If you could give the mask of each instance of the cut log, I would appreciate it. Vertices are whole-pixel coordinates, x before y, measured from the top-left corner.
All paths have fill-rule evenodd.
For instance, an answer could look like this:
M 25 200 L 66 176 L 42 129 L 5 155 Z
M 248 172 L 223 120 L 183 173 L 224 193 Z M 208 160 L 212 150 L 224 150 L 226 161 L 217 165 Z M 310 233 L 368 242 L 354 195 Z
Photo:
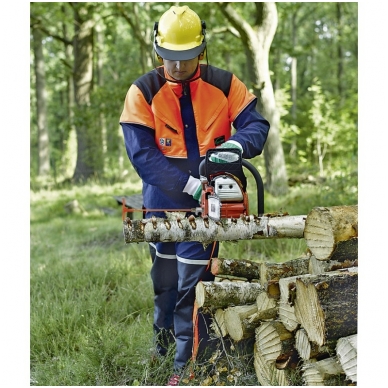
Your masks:
M 211 262 L 211 271 L 213 275 L 218 276 L 224 276 L 226 275 L 246 278 L 248 280 L 256 279 L 260 279 L 259 268 L 260 270 L 260 264 L 252 261 L 244 260 L 239 260 L 220 258 L 213 258 Z
M 322 346 L 331 340 L 335 340 L 357 333 L 358 272 L 356 267 L 346 270 L 329 272 L 325 274 L 310 276 L 300 276 L 296 281 L 295 315 L 298 321 L 306 331 L 309 339 L 318 345 Z
M 237 277 L 229 275 L 220 275 L 215 277 L 214 281 L 221 282 L 247 282 L 248 280 L 247 278 Z
M 290 381 L 287 370 L 281 370 L 277 369 L 274 362 L 269 362 L 264 359 L 260 352 L 257 348 L 257 344 L 255 342 L 254 347 L 254 367 L 258 381 L 261 386 L 291 386 Z
M 310 258 L 307 256 L 301 258 L 287 261 L 283 263 L 271 263 L 265 262 L 260 264 L 260 281 L 264 288 L 267 286 L 269 281 L 277 281 L 280 279 L 309 273 L 309 264 Z
M 260 284 L 256 283 L 240 282 L 219 282 L 201 281 L 196 286 L 196 302 L 199 308 L 204 307 L 213 310 L 220 308 L 226 308 L 230 306 L 245 305 L 255 303 L 257 296 L 262 292 L 264 292 Z
M 310 258 L 309 269 L 309 273 L 316 275 L 332 271 L 349 268 L 358 266 L 358 259 L 351 259 L 335 260 L 332 259 L 328 260 L 317 260 L 315 256 L 311 254 Z
M 352 260 L 357 259 L 358 216 L 358 205 L 348 206 L 320 207 L 314 208 L 308 215 L 306 221 L 304 235 L 307 246 L 318 260 L 326 260 L 332 257 L 336 260 L 345 255 L 347 259 Z M 337 258 L 333 257 L 336 250 L 338 250 Z
M 225 310 L 220 308 L 216 310 L 212 319 L 211 328 L 217 338 L 225 337 L 228 334 L 225 323 Z
M 357 382 L 357 334 L 342 338 L 337 341 L 337 345 L 336 350 L 337 356 L 346 375 L 347 379 L 351 380 L 353 382 Z
M 283 358 L 283 355 L 287 355 L 292 353 L 294 349 L 294 337 L 292 333 L 287 330 L 281 322 L 277 321 L 272 321 L 268 322 L 263 322 L 255 331 L 255 342 L 258 350 L 265 361 L 276 363 L 278 358 Z
M 259 313 L 270 309 L 277 308 L 277 301 L 274 299 L 269 297 L 268 293 L 263 292 L 258 295 L 256 301 L 257 309 Z
M 314 362 L 307 362 L 303 364 L 302 369 L 303 372 L 302 375 L 305 385 L 310 386 L 338 386 L 343 385 L 346 379 L 344 372 L 336 356 L 334 356 L 320 361 Z
M 301 276 L 310 277 L 313 275 L 307 274 L 303 274 L 305 275 L 287 277 L 279 280 L 280 297 L 279 304 L 279 319 L 283 324 L 289 332 L 295 331 L 299 327 L 300 323 L 296 317 L 295 312 L 295 306 L 294 306 L 296 295 L 296 280 Z
M 123 231 L 125 243 L 142 242 L 172 242 L 195 241 L 201 242 L 206 245 L 214 241 L 232 241 L 258 239 L 299 238 L 303 238 L 306 216 L 288 216 L 277 216 L 279 217 L 265 216 L 261 217 L 253 216 L 242 217 L 238 219 L 222 219 L 219 223 L 208 218 L 197 217 L 191 216 L 187 218 L 171 217 L 168 219 L 154 217 L 149 219 L 139 220 L 132 220 L 128 218 L 123 221 Z
M 314 359 L 318 361 L 328 357 L 335 354 L 335 350 L 337 341 L 333 340 L 322 346 L 318 346 L 318 345 L 310 341 L 306 332 L 303 328 L 296 331 L 295 338 L 295 347 L 301 359 L 305 361 L 312 360 Z
M 249 338 L 254 336 L 255 329 L 258 325 L 259 321 L 246 319 L 249 317 L 257 313 L 257 306 L 255 302 L 254 304 L 242 306 L 235 306 L 227 308 L 224 313 L 224 318 L 226 329 L 229 335 L 233 340 L 237 342 L 243 339 Z

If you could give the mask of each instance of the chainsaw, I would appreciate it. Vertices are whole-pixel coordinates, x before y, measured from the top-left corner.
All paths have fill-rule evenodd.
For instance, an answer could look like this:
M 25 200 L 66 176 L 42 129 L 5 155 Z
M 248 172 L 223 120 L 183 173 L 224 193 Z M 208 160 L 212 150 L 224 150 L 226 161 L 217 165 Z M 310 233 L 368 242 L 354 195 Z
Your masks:
M 206 216 L 216 221 L 222 218 L 238 218 L 242 215 L 249 216 L 249 204 L 247 192 L 247 181 L 243 171 L 243 167 L 247 168 L 255 178 L 257 195 L 257 210 L 259 215 L 264 214 L 264 188 L 262 179 L 259 173 L 253 165 L 242 158 L 242 152 L 238 149 L 225 149 L 221 151 L 218 149 L 211 149 L 207 151 L 205 159 L 200 163 L 199 170 L 200 178 L 202 185 L 202 192 L 200 206 L 202 218 Z M 229 161 L 221 163 L 217 161 L 219 152 L 227 153 Z
M 134 209 L 126 207 L 124 198 L 123 197 L 122 208 L 123 220 L 128 212 L 140 211 L 144 212 L 149 211 L 182 212 L 191 212 L 196 214 L 196 216 L 208 217 L 218 222 L 221 218 L 236 218 L 249 215 L 249 204 L 247 192 L 247 180 L 244 174 L 243 167 L 247 168 L 253 176 L 256 182 L 257 202 L 257 207 L 258 215 L 264 215 L 264 188 L 261 176 L 257 170 L 253 165 L 242 158 L 242 153 L 239 149 L 233 148 L 226 148 L 221 150 L 216 148 L 207 150 L 205 158 L 199 165 L 199 173 L 202 186 L 202 190 L 199 207 L 188 209 Z M 220 153 L 228 156 L 228 162 L 220 162 L 218 157 Z

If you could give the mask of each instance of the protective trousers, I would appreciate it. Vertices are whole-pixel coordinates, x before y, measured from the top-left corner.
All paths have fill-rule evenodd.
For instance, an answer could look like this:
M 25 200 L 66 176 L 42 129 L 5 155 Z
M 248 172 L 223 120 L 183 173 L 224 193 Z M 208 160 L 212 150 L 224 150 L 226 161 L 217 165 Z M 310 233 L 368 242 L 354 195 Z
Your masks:
M 154 331 L 157 349 L 162 356 L 166 354 L 168 346 L 172 344 L 175 336 L 176 350 L 174 362 L 175 371 L 181 370 L 192 356 L 193 344 L 193 312 L 195 297 L 195 286 L 200 280 L 211 281 L 215 279 L 210 270 L 209 261 L 211 256 L 216 257 L 218 253 L 219 243 L 213 243 L 204 248 L 203 244 L 196 242 L 182 242 L 180 243 L 150 243 L 150 251 L 153 263 L 151 274 L 154 290 Z M 200 355 L 210 346 L 208 332 L 210 317 L 205 314 L 200 314 L 198 318 L 199 338 L 199 344 L 198 355 Z

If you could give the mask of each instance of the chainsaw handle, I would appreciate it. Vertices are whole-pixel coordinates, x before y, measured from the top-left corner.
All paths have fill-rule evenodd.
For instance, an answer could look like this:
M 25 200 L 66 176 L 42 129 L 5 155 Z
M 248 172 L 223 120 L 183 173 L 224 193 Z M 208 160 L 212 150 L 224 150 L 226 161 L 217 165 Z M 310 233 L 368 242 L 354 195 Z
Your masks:
M 250 163 L 248 162 L 244 159 L 242 159 L 242 165 L 248 169 L 254 177 L 256 182 L 257 192 L 257 211 L 259 216 L 263 215 L 264 213 L 264 187 L 262 178 L 260 174 L 256 168 Z
M 251 173 L 255 179 L 256 183 L 257 195 L 257 211 L 259 216 L 264 215 L 264 187 L 262 178 L 260 174 L 256 168 L 250 163 L 244 159 L 241 159 L 242 166 L 247 168 Z M 201 161 L 199 168 L 199 176 L 206 176 L 206 158 Z

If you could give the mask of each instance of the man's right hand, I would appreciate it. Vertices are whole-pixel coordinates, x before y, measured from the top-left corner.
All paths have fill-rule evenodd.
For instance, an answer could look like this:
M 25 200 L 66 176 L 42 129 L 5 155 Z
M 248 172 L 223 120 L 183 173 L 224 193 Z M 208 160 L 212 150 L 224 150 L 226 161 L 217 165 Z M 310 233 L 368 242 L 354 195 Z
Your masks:
M 192 195 L 195 200 L 199 201 L 201 197 L 202 188 L 202 184 L 200 180 L 200 179 L 190 176 L 185 187 L 184 186 L 183 192 L 190 194 L 188 195 Z

